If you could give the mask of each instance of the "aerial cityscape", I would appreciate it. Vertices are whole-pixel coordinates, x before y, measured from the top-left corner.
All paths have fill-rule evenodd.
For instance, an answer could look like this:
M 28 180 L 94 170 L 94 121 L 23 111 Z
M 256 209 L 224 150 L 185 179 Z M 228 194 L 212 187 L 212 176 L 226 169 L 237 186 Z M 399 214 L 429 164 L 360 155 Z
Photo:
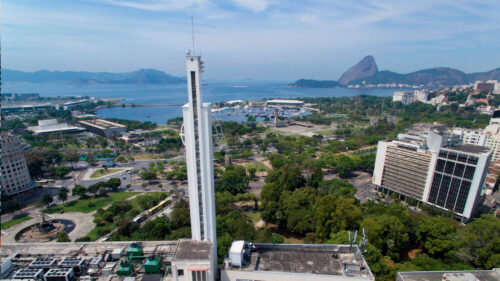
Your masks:
M 22 0 L 2 2 L 0 65 L 1 121 L 0 281 L 319 281 L 500 281 L 500 64 L 497 16 L 500 3 L 486 0 L 480 3 L 436 1 L 417 3 L 406 1 L 299 2 L 274 0 L 190 1 L 167 0 L 51 1 Z

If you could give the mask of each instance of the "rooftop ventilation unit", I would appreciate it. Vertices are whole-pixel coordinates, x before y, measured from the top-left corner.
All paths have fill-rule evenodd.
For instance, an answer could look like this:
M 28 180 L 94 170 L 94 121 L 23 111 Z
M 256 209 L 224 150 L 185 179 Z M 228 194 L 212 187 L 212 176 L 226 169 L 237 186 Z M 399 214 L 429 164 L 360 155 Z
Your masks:
M 51 268 L 45 275 L 45 281 L 73 281 L 75 276 L 74 277 L 74 272 L 72 268 Z
M 84 259 L 80 258 L 64 258 L 59 264 L 59 268 L 72 268 L 76 274 L 80 274 L 83 270 L 84 266 Z
M 44 276 L 44 274 L 43 269 L 39 268 L 24 268 L 22 269 L 21 269 L 14 274 L 13 279 L 26 279 L 39 280 L 43 280 Z
M 29 268 L 49 268 L 54 266 L 57 264 L 57 260 L 53 258 L 41 258 L 39 257 L 35 259 L 30 263 Z

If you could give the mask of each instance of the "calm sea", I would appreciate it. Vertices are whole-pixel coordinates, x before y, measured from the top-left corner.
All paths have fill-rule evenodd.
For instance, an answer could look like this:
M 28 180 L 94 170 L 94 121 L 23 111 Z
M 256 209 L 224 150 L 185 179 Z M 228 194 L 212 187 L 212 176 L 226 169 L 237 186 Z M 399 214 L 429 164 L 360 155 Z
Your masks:
M 93 96 L 103 98 L 124 98 L 123 103 L 132 104 L 183 104 L 187 102 L 187 89 L 185 84 L 179 85 L 74 85 L 67 83 L 37 83 L 15 82 L 4 82 L 2 86 L 2 92 L 9 93 L 38 93 L 42 96 L 57 96 L 78 95 Z M 267 82 L 247 81 L 245 82 L 209 82 L 203 85 L 202 92 L 204 100 L 214 103 L 238 99 L 245 100 L 260 100 L 266 98 L 289 98 L 312 97 L 337 97 L 362 95 L 385 96 L 392 96 L 395 89 L 360 89 L 338 88 L 319 89 L 307 88 L 295 88 L 287 87 L 285 82 Z M 105 108 L 98 111 L 98 115 L 104 118 L 117 118 L 152 122 L 163 124 L 169 119 L 181 116 L 181 108 L 177 106 L 154 106 L 156 107 L 112 108 Z

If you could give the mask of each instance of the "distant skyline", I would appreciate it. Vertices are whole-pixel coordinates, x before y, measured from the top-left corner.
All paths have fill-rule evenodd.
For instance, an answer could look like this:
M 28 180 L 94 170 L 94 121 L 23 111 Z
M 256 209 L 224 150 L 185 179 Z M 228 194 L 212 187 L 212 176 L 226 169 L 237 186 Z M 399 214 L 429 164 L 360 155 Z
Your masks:
M 259 80 L 292 80 L 307 78 L 336 80 L 346 70 L 367 55 L 373 55 L 380 70 L 390 70 L 403 73 L 439 66 L 450 67 L 467 72 L 485 71 L 500 67 L 500 1 L 432 0 L 413 1 L 383 0 L 339 1 L 234 0 L 219 1 L 201 0 L 3 0 L 0 8 L 2 59 L 2 68 L 26 71 L 58 70 L 126 72 L 143 68 L 155 68 L 177 76 L 184 76 L 184 51 L 191 48 L 191 15 L 195 23 L 196 52 L 201 52 L 206 63 L 205 79 L 233 80 L 251 78 Z

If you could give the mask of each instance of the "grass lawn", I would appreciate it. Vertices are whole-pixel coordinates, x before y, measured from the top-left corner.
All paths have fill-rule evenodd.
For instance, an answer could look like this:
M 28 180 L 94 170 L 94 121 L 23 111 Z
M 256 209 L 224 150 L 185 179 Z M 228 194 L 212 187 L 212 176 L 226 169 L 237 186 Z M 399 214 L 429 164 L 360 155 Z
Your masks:
M 101 177 L 114 173 L 119 172 L 125 170 L 122 168 L 111 168 L 107 169 L 101 169 L 97 170 L 93 173 L 91 174 L 90 178 L 97 178 Z
M 114 223 L 107 223 L 106 225 L 102 226 L 97 226 L 89 232 L 89 233 L 85 236 L 90 238 L 90 241 L 94 241 L 110 232 L 116 227 Z
M 256 222 L 260 221 L 261 217 L 261 213 L 259 212 L 244 212 L 244 214 L 248 216 L 254 223 L 258 223 Z
M 253 162 L 246 163 L 245 165 L 247 169 L 251 167 L 254 167 L 258 172 L 262 172 L 270 170 L 269 169 L 264 163 L 256 161 L 251 161 Z
M 2 222 L 1 225 L 1 230 L 6 229 L 12 226 L 28 220 L 32 219 L 32 217 L 27 215 L 25 215 L 20 217 L 6 222 Z
M 138 193 L 136 192 L 119 192 L 117 193 L 109 193 L 107 197 L 88 198 L 90 199 L 77 200 L 47 208 L 42 211 L 45 213 L 56 213 L 61 211 L 68 212 L 76 212 L 89 213 L 100 208 L 102 208 L 110 204 L 115 202 L 124 200 Z
M 133 155 L 134 160 L 148 160 L 160 159 L 164 158 L 160 155 L 156 154 L 136 154 L 138 155 Z

